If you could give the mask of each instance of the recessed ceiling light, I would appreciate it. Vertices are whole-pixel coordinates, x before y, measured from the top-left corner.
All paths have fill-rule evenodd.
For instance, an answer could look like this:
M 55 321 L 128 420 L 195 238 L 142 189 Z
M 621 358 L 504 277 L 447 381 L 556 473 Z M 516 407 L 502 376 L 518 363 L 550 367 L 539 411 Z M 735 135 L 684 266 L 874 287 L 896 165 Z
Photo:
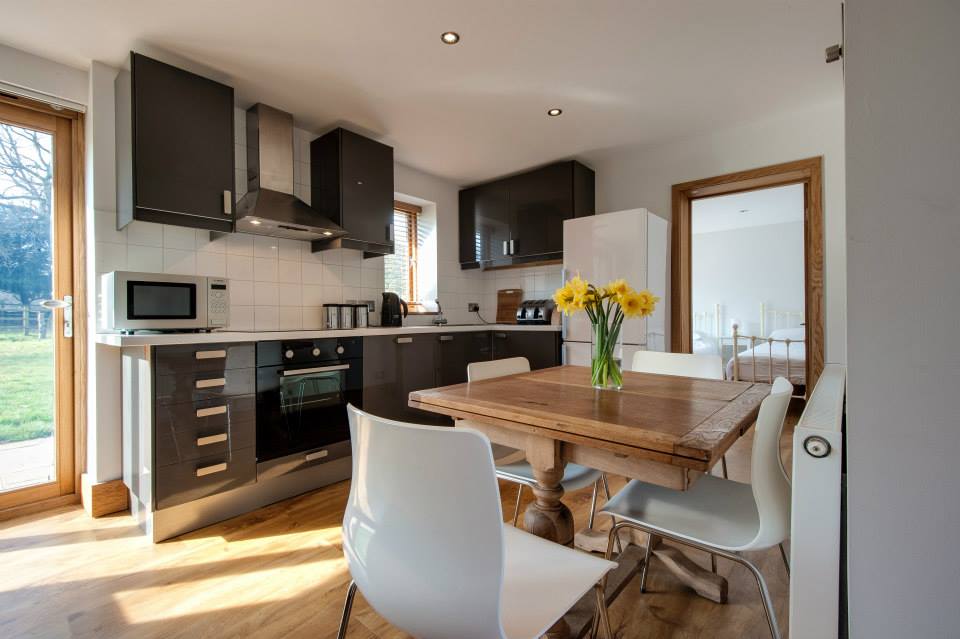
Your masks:
M 261 221 L 257 220 L 251 220 L 251 224 L 254 225 L 260 225 L 261 223 Z
M 441 36 L 442 41 L 446 44 L 452 45 L 458 43 L 460 39 L 460 35 L 458 33 L 451 31 L 447 31 L 449 32 L 444 32 Z
M 332 232 L 330 231 L 323 231 L 322 235 L 323 234 L 325 236 L 331 236 L 332 234 Z
M 548 116 L 554 117 L 558 116 L 562 114 L 562 109 L 558 108 L 552 108 L 547 111 Z
M 749 212 L 749 209 L 743 209 L 739 210 L 739 213 L 744 214 Z

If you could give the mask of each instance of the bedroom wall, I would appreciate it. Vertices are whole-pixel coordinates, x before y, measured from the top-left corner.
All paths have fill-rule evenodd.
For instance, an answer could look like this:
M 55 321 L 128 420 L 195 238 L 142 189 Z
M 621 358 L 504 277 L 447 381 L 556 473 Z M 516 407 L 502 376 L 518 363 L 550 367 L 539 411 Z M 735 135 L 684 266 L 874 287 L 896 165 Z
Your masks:
M 740 319 L 740 333 L 760 335 L 760 302 L 775 310 L 802 311 L 804 302 L 803 245 L 803 222 L 775 224 L 692 235 L 692 299 L 694 312 L 714 312 L 714 304 L 722 303 L 722 330 L 724 335 L 730 334 L 729 320 Z M 768 317 L 768 332 L 772 325 L 772 318 Z
M 826 357 L 829 362 L 844 362 L 846 355 L 846 268 L 842 76 L 839 69 L 824 65 L 824 72 L 834 74 L 837 82 L 837 100 L 804 106 L 794 111 L 740 125 L 646 146 L 632 146 L 594 151 L 577 156 L 596 170 L 597 207 L 599 211 L 611 211 L 639 207 L 644 207 L 669 220 L 671 216 L 671 186 L 677 183 L 814 156 L 824 156 L 824 169 Z
M 846 0 L 845 44 L 849 327 L 846 451 L 847 471 L 847 554 L 850 636 L 854 638 L 956 637 L 960 626 L 960 608 L 957 604 L 957 577 L 960 573 L 957 532 L 960 528 L 960 428 L 955 399 L 960 383 L 960 350 L 957 330 L 960 313 L 960 191 L 960 83 L 956 82 L 960 47 L 960 10 L 955 0 Z

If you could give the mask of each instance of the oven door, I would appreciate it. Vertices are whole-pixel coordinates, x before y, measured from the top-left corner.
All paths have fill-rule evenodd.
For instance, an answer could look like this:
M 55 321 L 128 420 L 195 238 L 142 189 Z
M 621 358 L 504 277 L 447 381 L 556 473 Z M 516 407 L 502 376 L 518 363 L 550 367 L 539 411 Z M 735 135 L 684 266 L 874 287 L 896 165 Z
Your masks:
M 337 443 L 349 441 L 349 428 L 346 407 L 348 403 L 360 406 L 362 378 L 360 368 L 349 361 L 261 367 L 257 371 L 257 459 L 261 463 L 308 451 L 316 451 L 318 461 L 328 461 L 344 447 L 336 447 L 323 456 L 317 449 L 328 448 Z M 350 453 L 348 444 L 345 455 Z

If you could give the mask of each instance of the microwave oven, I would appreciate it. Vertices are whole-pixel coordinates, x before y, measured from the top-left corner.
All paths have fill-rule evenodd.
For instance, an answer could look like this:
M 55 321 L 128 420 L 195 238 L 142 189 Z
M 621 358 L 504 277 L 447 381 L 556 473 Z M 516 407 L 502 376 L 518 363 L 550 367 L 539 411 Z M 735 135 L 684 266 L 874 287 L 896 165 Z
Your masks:
M 228 281 L 222 278 L 115 271 L 103 275 L 101 279 L 101 296 L 102 324 L 104 328 L 125 333 L 132 333 L 139 330 L 150 331 L 186 331 L 201 332 L 227 327 L 229 314 L 229 294 Z

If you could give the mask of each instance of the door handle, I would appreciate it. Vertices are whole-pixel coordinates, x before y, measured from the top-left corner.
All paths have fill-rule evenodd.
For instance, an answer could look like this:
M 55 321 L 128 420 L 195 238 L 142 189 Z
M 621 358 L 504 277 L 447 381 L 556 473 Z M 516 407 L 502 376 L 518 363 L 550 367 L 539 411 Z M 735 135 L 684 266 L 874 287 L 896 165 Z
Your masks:
M 342 370 L 346 370 L 350 368 L 350 364 L 342 364 L 340 365 L 336 365 L 299 369 L 285 370 L 281 372 L 281 376 L 292 376 L 313 373 L 326 372 Z
M 214 474 L 227 470 L 228 465 L 224 462 L 208 466 L 197 468 L 196 473 L 196 477 L 202 477 L 207 475 Z
M 223 414 L 227 412 L 227 408 L 226 404 L 221 406 L 217 406 L 197 409 L 196 412 L 196 417 L 200 418 L 214 415 Z
M 227 354 L 226 350 L 212 350 L 208 351 L 199 351 L 195 352 L 195 359 L 200 360 L 209 359 L 213 359 L 226 358 Z
M 323 458 L 328 456 L 329 452 L 328 450 L 319 450 L 321 451 L 316 451 L 306 454 L 304 458 L 305 461 L 311 461 Z
M 73 338 L 73 295 L 66 295 L 61 299 L 52 299 L 44 300 L 40 303 L 42 307 L 52 310 L 63 309 L 63 337 L 68 338 Z
M 450 335 L 443 335 L 439 337 L 439 341 L 442 342 L 449 342 L 454 340 L 454 336 Z
M 394 225 L 395 224 L 391 223 L 386 226 L 386 239 L 389 243 L 394 241 Z
M 232 192 L 228 190 L 223 190 L 223 211 L 224 215 L 232 215 L 233 211 L 232 209 L 233 205 L 232 200 Z
M 197 438 L 196 445 L 199 447 L 227 441 L 228 437 L 226 433 L 222 433 L 214 435 L 206 436 Z
M 397 344 L 403 344 L 410 343 L 414 342 L 412 337 L 399 337 L 395 340 Z
M 514 245 L 515 240 L 511 239 L 510 241 L 509 239 L 509 249 L 510 255 L 511 255 L 515 254 L 515 250 Z
M 504 239 L 503 244 L 503 255 L 508 255 L 508 241 Z
M 213 378 L 211 379 L 196 380 L 195 384 L 195 388 L 200 389 L 217 387 L 221 387 L 225 386 L 226 378 Z
M 494 333 L 494 337 L 498 339 L 506 339 L 507 336 L 506 333 L 498 332 L 500 333 Z

